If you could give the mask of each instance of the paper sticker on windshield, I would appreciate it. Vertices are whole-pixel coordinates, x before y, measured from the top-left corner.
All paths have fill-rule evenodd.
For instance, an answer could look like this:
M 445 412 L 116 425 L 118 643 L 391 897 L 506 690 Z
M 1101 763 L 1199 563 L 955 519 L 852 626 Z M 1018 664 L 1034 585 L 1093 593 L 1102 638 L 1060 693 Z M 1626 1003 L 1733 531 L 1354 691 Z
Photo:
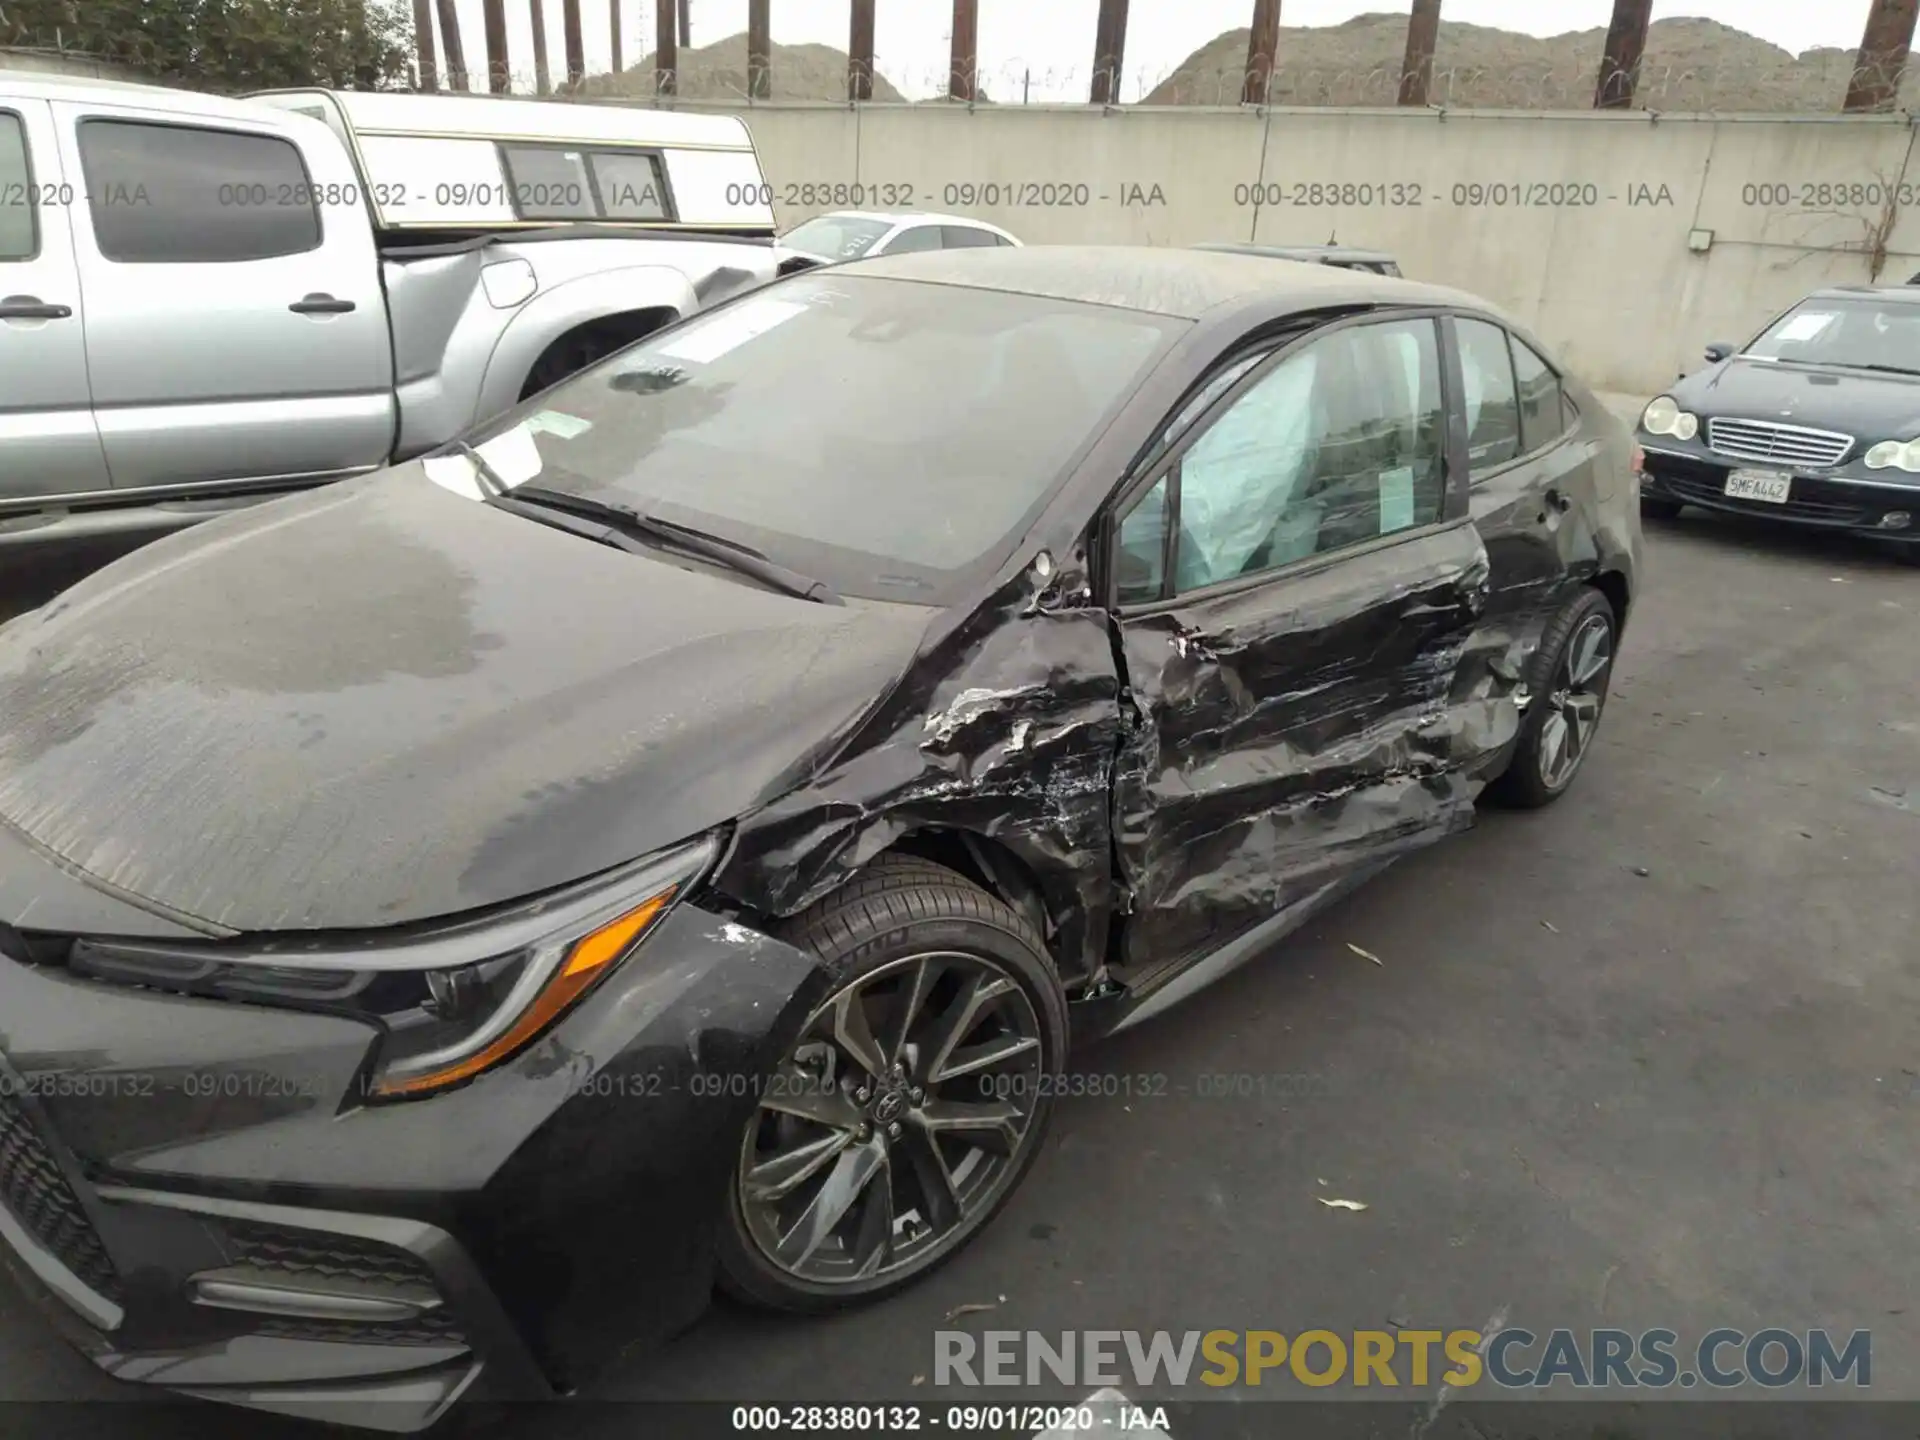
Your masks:
M 513 487 L 526 483 L 539 475 L 544 467 L 531 427 L 521 424 L 475 448 L 504 485 Z
M 1414 506 L 1413 469 L 1408 466 L 1382 472 L 1379 478 L 1380 533 L 1385 535 L 1414 525 Z
M 681 336 L 656 350 L 655 354 L 703 364 L 717 359 L 751 339 L 767 332 L 802 312 L 807 307 L 799 303 L 768 298 L 740 302 L 704 321 L 694 321 Z
M 530 432 L 551 434 L 563 439 L 573 439 L 593 428 L 591 422 L 563 412 L 544 410 L 533 414 L 524 424 Z
M 1790 343 L 1805 341 L 1814 338 L 1830 325 L 1835 317 L 1831 312 L 1823 313 L 1808 313 L 1795 316 L 1788 321 L 1776 337 L 1779 342 Z
M 454 493 L 477 501 L 487 498 L 479 483 L 474 466 L 468 458 L 457 453 L 430 457 L 423 462 L 424 472 L 429 479 Z

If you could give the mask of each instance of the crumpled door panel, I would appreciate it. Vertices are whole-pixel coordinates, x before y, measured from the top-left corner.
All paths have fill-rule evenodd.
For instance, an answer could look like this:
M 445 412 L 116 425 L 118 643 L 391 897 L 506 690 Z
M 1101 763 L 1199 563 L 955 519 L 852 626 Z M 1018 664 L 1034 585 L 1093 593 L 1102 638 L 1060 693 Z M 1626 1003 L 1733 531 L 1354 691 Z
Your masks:
M 1503 686 L 1455 687 L 1456 669 L 1486 604 L 1487 554 L 1471 523 L 1462 523 L 1305 574 L 1119 621 L 1135 723 L 1115 768 L 1115 847 L 1133 905 L 1123 941 L 1124 978 L 1135 984 L 1219 944 L 1363 864 L 1398 855 L 1471 824 L 1475 764 L 1513 740 L 1519 715 Z
M 734 849 L 716 882 L 723 894 L 770 915 L 791 915 L 835 889 L 886 848 L 914 832 L 936 829 L 991 839 L 1016 858 L 1039 885 L 1054 949 L 1069 984 L 1096 971 L 1103 956 L 1112 901 L 1110 781 L 1121 734 L 1119 681 L 1107 614 L 1096 608 L 1042 609 L 1029 577 L 1021 577 L 926 646 L 914 667 L 840 749 L 834 761 L 808 784 L 741 821 Z M 1084 586 L 1084 575 L 1059 575 L 1054 592 Z

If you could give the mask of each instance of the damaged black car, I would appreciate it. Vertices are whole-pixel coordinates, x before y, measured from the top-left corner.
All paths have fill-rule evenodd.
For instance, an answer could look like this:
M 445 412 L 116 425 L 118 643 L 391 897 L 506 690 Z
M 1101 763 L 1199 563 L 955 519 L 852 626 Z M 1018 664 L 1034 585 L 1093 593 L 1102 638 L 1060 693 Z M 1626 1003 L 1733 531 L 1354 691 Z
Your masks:
M 1468 826 L 1482 794 L 1537 807 L 1565 793 L 1592 749 L 1635 586 L 1639 535 L 1630 436 L 1529 334 L 1470 296 L 1403 281 L 1198 251 L 1039 247 L 885 257 L 782 280 L 645 339 L 424 460 L 227 516 L 141 548 L 0 633 L 0 1254 L 63 1330 L 111 1376 L 221 1400 L 402 1429 L 426 1426 L 459 1397 L 566 1394 L 614 1353 L 683 1329 L 721 1287 L 763 1307 L 812 1312 L 888 1295 L 956 1254 L 1034 1164 L 1069 1046 L 1141 1021 L 1231 969 L 1396 858 Z

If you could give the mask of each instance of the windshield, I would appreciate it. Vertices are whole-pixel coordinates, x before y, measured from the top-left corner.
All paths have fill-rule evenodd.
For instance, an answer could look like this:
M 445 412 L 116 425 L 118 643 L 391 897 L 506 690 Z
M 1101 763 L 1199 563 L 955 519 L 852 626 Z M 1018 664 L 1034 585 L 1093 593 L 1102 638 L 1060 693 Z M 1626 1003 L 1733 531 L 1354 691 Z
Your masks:
M 865 253 L 894 226 L 891 221 L 829 215 L 818 217 L 802 224 L 782 237 L 779 243 L 790 249 L 827 259 L 842 260 L 857 258 Z
M 738 541 L 849 596 L 943 604 L 982 567 L 998 566 L 1064 474 L 1188 322 L 1131 311 L 962 287 L 921 284 L 819 271 L 770 286 L 634 345 L 487 424 L 471 441 L 508 486 L 534 485 L 672 520 Z M 435 478 L 468 461 L 444 456 L 428 464 Z
M 1920 306 L 1865 297 L 1809 299 L 1775 322 L 1742 352 L 1751 357 L 1821 365 L 1894 368 L 1920 373 Z

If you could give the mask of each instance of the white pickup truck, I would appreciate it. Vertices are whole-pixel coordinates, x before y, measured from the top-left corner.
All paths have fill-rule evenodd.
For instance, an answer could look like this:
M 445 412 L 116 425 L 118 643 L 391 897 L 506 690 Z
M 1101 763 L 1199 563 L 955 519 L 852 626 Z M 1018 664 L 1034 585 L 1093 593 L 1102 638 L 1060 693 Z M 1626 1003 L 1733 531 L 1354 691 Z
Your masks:
M 749 131 L 736 118 L 599 105 L 474 97 L 299 91 L 230 99 L 173 90 L 0 71 L 0 548 L 90 533 L 170 529 L 287 490 L 360 474 L 422 453 L 637 337 L 775 274 L 774 221 Z

